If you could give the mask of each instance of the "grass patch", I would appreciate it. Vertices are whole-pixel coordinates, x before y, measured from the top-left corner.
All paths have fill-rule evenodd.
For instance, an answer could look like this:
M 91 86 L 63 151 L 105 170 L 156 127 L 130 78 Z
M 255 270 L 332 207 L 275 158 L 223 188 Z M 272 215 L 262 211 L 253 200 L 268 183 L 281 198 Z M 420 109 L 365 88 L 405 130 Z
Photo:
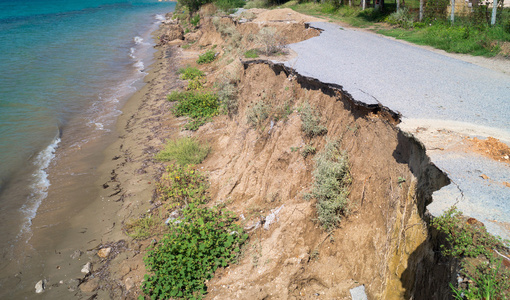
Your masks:
M 180 223 L 172 225 L 171 232 L 156 244 L 148 253 L 144 260 L 150 274 L 146 275 L 142 287 L 143 292 L 153 299 L 183 298 L 188 299 L 200 299 L 208 291 L 204 281 L 211 279 L 217 268 L 224 267 L 235 261 L 240 252 L 240 247 L 248 238 L 240 226 L 234 223 L 235 217 L 232 212 L 215 208 L 207 208 L 191 204 L 183 210 L 183 216 Z
M 312 138 L 318 136 L 325 135 L 327 132 L 327 128 L 323 125 L 321 125 L 321 116 L 319 112 L 313 108 L 311 106 L 308 102 L 305 102 L 300 109 L 302 124 L 302 130 L 308 138 Z
M 342 217 L 348 213 L 348 205 L 349 185 L 351 181 L 347 156 L 345 152 L 339 150 L 340 141 L 328 141 L 324 149 L 317 154 L 314 159 L 316 164 L 315 168 L 313 172 L 314 180 L 311 196 L 317 199 L 317 206 L 318 220 L 323 227 L 327 230 L 332 230 L 340 224 Z
M 258 53 L 256 49 L 251 49 L 247 51 L 244 54 L 245 58 L 257 58 L 259 57 Z
M 201 79 L 205 75 L 202 71 L 196 68 L 188 66 L 189 67 L 179 69 L 178 72 L 179 75 L 180 73 L 180 77 L 182 80 L 186 80 Z
M 166 231 L 166 227 L 163 221 L 159 216 L 152 215 L 148 215 L 141 218 L 133 220 L 125 224 L 124 228 L 125 228 L 127 235 L 136 240 L 141 240 L 146 239 L 165 232 Z
M 193 138 L 189 137 L 184 137 L 176 140 L 172 140 L 168 141 L 163 150 L 158 153 L 155 158 L 160 161 L 167 161 L 174 162 L 180 165 L 184 166 L 190 164 L 199 164 L 206 158 L 210 151 L 210 146 Z
M 141 286 L 143 293 L 153 299 L 201 299 L 207 292 L 205 281 L 212 278 L 217 268 L 225 267 L 229 264 L 235 262 L 240 254 L 240 246 L 249 238 L 235 222 L 238 218 L 231 212 L 217 207 L 209 208 L 203 205 L 209 201 L 206 193 L 207 185 L 207 179 L 199 172 L 194 170 L 191 166 L 184 167 L 173 165 L 168 167 L 162 179 L 158 191 L 164 196 L 161 200 L 167 203 L 171 208 L 182 207 L 179 218 L 169 223 L 169 232 L 150 249 L 144 259 L 148 273 L 144 277 L 144 281 Z
M 218 98 L 215 94 L 209 92 L 189 91 L 182 92 L 174 91 L 168 97 L 168 101 L 177 101 L 177 104 L 174 106 L 173 111 L 176 116 L 189 116 L 192 120 L 185 125 L 185 129 L 192 130 L 197 130 L 200 126 L 204 124 L 214 116 L 218 114 L 219 103 Z
M 206 190 L 208 186 L 205 178 L 200 172 L 193 169 L 193 166 L 188 165 L 183 167 L 178 165 L 171 165 L 166 168 L 166 170 L 157 186 L 157 192 L 159 196 L 159 200 L 163 202 L 168 209 L 184 206 L 190 203 L 203 204 L 207 202 Z
M 508 249 L 504 241 L 489 234 L 483 225 L 477 222 L 469 222 L 454 206 L 442 215 L 436 218 L 432 222 L 432 226 L 444 235 L 447 243 L 441 245 L 442 253 L 445 255 L 454 257 L 461 260 L 461 273 L 466 279 L 464 284 L 464 282 L 457 286 L 450 285 L 455 299 L 508 299 L 510 296 L 510 271 L 504 267 L 502 269 L 502 257 L 497 254 L 496 251 L 508 254 Z M 510 241 L 506 241 L 507 245 Z
M 497 41 L 510 41 L 510 32 L 506 32 L 500 27 L 480 27 L 457 25 L 451 26 L 445 23 L 437 22 L 431 25 L 420 28 L 409 30 L 401 28 L 378 30 L 378 33 L 404 40 L 421 45 L 428 45 L 450 52 L 469 54 L 476 55 L 481 55 L 489 57 L 497 55 L 500 50 Z
M 197 61 L 198 64 L 206 64 L 211 62 L 215 60 L 216 56 L 216 53 L 212 50 L 208 50 L 208 51 L 200 55 Z
M 482 5 L 466 17 L 456 16 L 454 26 L 446 19 L 446 11 L 449 1 L 438 0 L 436 5 L 432 5 L 433 1 L 427 2 L 425 9 L 425 18 L 423 22 L 418 22 L 418 12 L 414 9 L 403 8 L 398 12 L 389 7 L 383 11 L 368 8 L 363 11 L 359 7 L 337 6 L 330 2 L 318 3 L 305 3 L 289 5 L 293 10 L 310 15 L 319 16 L 347 23 L 356 27 L 378 27 L 378 23 L 385 22 L 398 28 L 376 30 L 378 33 L 404 40 L 421 45 L 427 45 L 450 52 L 485 56 L 489 57 L 497 55 L 501 50 L 499 44 L 503 42 L 510 42 L 510 9 L 506 8 L 498 13 L 498 23 L 494 26 L 490 26 Z

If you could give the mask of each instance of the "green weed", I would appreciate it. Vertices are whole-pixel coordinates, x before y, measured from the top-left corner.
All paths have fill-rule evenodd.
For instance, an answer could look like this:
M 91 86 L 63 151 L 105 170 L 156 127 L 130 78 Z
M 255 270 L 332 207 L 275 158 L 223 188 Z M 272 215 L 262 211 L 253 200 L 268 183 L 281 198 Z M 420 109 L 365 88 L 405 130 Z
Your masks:
M 160 200 L 165 203 L 167 208 L 179 207 L 191 203 L 202 204 L 207 202 L 206 190 L 208 186 L 205 178 L 200 172 L 193 169 L 193 166 L 187 166 L 183 167 L 176 165 L 171 165 L 166 168 L 166 170 L 157 186 L 157 190 Z
M 314 159 L 316 164 L 313 174 L 314 178 L 313 188 L 311 194 L 317 201 L 318 220 L 326 230 L 331 230 L 340 224 L 342 217 L 348 213 L 348 205 L 349 185 L 351 181 L 347 156 L 345 152 L 339 150 L 340 141 L 328 141 L 324 149 L 317 154 Z
M 258 58 L 259 56 L 256 49 L 251 49 L 247 51 L 244 54 L 245 58 Z
M 134 239 L 139 240 L 146 239 L 150 237 L 154 236 L 159 233 L 162 233 L 166 231 L 166 227 L 163 221 L 159 216 L 148 215 L 141 218 L 133 220 L 125 224 L 125 228 L 127 235 Z
M 310 155 L 314 155 L 316 152 L 316 148 L 310 145 L 306 145 L 303 149 L 301 153 L 301 154 L 305 159 Z
M 483 225 L 467 223 L 456 207 L 452 207 L 443 214 L 432 221 L 432 226 L 444 235 L 447 243 L 440 246 L 444 255 L 456 257 L 461 260 L 461 274 L 469 279 L 467 286 L 456 287 L 450 284 L 455 299 L 507 299 L 510 295 L 510 271 L 501 267 L 502 259 L 492 251 L 499 251 L 503 252 L 507 251 L 504 241 L 497 237 L 493 236 L 486 231 Z
M 180 78 L 183 80 L 187 80 L 200 79 L 205 75 L 202 71 L 196 68 L 187 66 L 189 67 L 179 69 L 178 72 L 180 74 Z
M 166 235 L 150 249 L 144 259 L 148 274 L 144 275 L 144 280 L 141 286 L 143 293 L 153 299 L 183 298 L 188 299 L 201 299 L 207 291 L 205 281 L 211 279 L 216 270 L 236 261 L 241 252 L 241 246 L 248 238 L 240 226 L 235 223 L 236 218 L 233 213 L 217 207 L 210 208 L 200 205 L 208 201 L 205 192 L 207 185 L 204 177 L 189 167 L 169 166 L 162 182 L 166 183 L 165 195 L 177 205 L 184 206 L 181 212 L 182 215 L 178 221 L 170 223 L 169 228 L 170 232 Z
M 203 54 L 199 55 L 199 57 L 197 61 L 198 64 L 206 64 L 211 62 L 215 60 L 216 58 L 216 54 L 214 51 L 210 50 L 209 50 Z
M 189 91 L 183 92 L 173 91 L 168 97 L 168 101 L 177 101 L 177 104 L 173 107 L 173 111 L 176 116 L 188 116 L 193 120 L 184 127 L 189 130 L 197 130 L 200 126 L 204 124 L 214 116 L 218 114 L 219 103 L 218 98 L 215 94 L 208 92 Z
M 172 140 L 168 141 L 163 150 L 158 153 L 155 157 L 157 160 L 164 161 L 169 161 L 174 162 L 182 166 L 190 164 L 199 164 L 206 158 L 210 151 L 210 146 L 206 143 L 201 142 L 193 138 L 189 137 L 184 137 L 176 140 Z
M 317 136 L 325 135 L 327 132 L 327 128 L 321 124 L 321 117 L 319 112 L 312 108 L 308 102 L 305 102 L 300 109 L 302 124 L 302 130 L 306 136 L 311 138 Z

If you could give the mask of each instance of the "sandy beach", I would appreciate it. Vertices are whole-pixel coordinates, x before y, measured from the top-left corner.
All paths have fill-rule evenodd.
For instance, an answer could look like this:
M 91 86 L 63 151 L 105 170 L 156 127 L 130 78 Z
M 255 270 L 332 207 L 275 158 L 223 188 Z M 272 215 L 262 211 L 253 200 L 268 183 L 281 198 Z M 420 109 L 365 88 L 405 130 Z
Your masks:
M 166 95 L 180 83 L 176 74 L 181 49 L 170 44 L 158 48 L 154 56 L 155 61 L 148 69 L 148 75 L 144 78 L 145 85 L 131 96 L 122 109 L 122 114 L 117 121 L 116 130 L 108 136 L 112 143 L 103 151 L 92 153 L 90 157 L 103 162 L 92 172 L 93 187 L 86 189 L 74 199 L 65 199 L 63 206 L 56 203 L 45 203 L 40 207 L 45 213 L 38 214 L 33 221 L 33 234 L 31 244 L 37 254 L 26 258 L 28 265 L 37 266 L 37 262 L 42 262 L 42 267 L 23 271 L 14 276 L 10 282 L 22 285 L 22 291 L 16 296 L 32 298 L 36 297 L 34 287 L 38 281 L 42 281 L 45 289 L 38 299 L 50 299 L 89 298 L 81 292 L 90 292 L 99 287 L 99 300 L 110 297 L 117 298 L 129 291 L 116 282 L 116 271 L 121 273 L 123 259 L 117 258 L 112 265 L 111 261 L 122 251 L 123 257 L 130 258 L 138 254 L 140 245 L 136 248 L 127 241 L 127 237 L 122 230 L 125 222 L 138 217 L 149 209 L 154 196 L 154 185 L 164 167 L 158 162 L 154 161 L 153 156 L 167 139 L 180 131 L 174 122 L 179 122 L 172 117 Z M 129 277 L 131 269 L 142 277 L 145 271 L 141 255 L 138 265 L 122 270 Z M 90 272 L 101 271 L 91 279 L 81 268 L 91 261 Z M 98 250 L 109 247 L 112 251 L 108 256 L 102 258 L 98 256 Z M 96 145 L 81 151 L 93 151 L 101 148 Z M 152 34 L 155 39 L 162 33 L 160 28 Z M 56 224 L 52 226 L 40 225 L 48 223 Z M 69 184 L 79 184 L 70 180 Z

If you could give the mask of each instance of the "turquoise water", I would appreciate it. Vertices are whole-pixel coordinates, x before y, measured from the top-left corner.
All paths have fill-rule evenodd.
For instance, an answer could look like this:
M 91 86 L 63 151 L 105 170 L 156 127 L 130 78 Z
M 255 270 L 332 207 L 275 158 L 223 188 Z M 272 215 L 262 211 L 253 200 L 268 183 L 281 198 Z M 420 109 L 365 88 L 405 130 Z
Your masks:
M 4 261 L 11 259 L 7 249 L 17 242 L 21 232 L 29 230 L 31 220 L 37 213 L 37 209 L 46 196 L 51 183 L 46 169 L 59 159 L 59 152 L 65 152 L 65 147 L 79 149 L 113 129 L 123 101 L 141 85 L 145 72 L 154 52 L 150 34 L 164 18 L 164 14 L 173 10 L 175 3 L 152 0 L 124 1 L 114 0 L 0 0 L 0 229 L 0 248 Z

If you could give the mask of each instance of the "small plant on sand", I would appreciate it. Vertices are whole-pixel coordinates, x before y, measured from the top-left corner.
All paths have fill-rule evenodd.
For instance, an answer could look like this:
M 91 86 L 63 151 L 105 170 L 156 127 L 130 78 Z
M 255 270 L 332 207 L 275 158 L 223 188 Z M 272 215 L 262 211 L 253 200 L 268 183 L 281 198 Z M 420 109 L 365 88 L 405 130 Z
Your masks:
M 176 140 L 169 140 L 165 146 L 165 148 L 156 155 L 155 159 L 162 161 L 168 161 L 175 162 L 180 165 L 184 166 L 190 164 L 199 164 L 206 158 L 210 151 L 210 146 L 206 143 L 201 142 L 191 137 L 184 137 Z
M 259 127 L 269 116 L 270 110 L 271 110 L 269 106 L 262 100 L 260 100 L 247 110 L 247 120 L 250 125 L 255 128 Z
M 244 53 L 245 58 L 258 58 L 259 56 L 256 49 L 252 49 L 247 51 Z
M 442 253 L 445 255 L 454 257 L 461 260 L 461 273 L 466 279 L 467 284 L 462 284 L 457 287 L 450 284 L 455 299 L 508 299 L 510 296 L 510 271 L 505 267 L 502 268 L 503 257 L 501 253 L 508 255 L 508 241 L 504 241 L 497 237 L 493 236 L 487 232 L 483 224 L 473 219 L 464 218 L 461 213 L 454 206 L 432 221 L 432 226 L 444 235 L 447 243 L 441 245 Z
M 134 239 L 140 240 L 149 238 L 158 234 L 164 233 L 166 231 L 166 227 L 162 219 L 158 216 L 150 215 L 146 215 L 141 218 L 133 220 L 125 224 L 125 228 L 127 235 Z
M 180 78 L 183 80 L 188 80 L 199 79 L 203 78 L 204 74 L 205 73 L 196 68 L 188 66 L 189 67 L 179 69 L 178 72 L 180 74 Z
M 141 286 L 143 293 L 153 299 L 201 299 L 207 291 L 205 282 L 212 278 L 217 268 L 223 268 L 236 262 L 241 252 L 241 246 L 248 238 L 240 226 L 236 224 L 237 218 L 232 212 L 216 207 L 210 208 L 203 206 L 209 199 L 206 194 L 207 185 L 206 178 L 189 166 L 185 167 L 174 165 L 167 167 L 167 171 L 161 182 L 164 187 L 158 191 L 167 197 L 162 200 L 172 202 L 174 207 L 178 205 L 182 207 L 181 216 L 177 221 L 169 223 L 167 234 L 149 250 L 144 260 L 148 273 L 144 277 L 144 281 Z
M 318 220 L 326 230 L 331 230 L 340 224 L 342 217 L 348 213 L 348 205 L 349 185 L 351 181 L 347 156 L 345 152 L 339 150 L 340 143 L 337 139 L 336 141 L 328 141 L 324 149 L 318 153 L 314 159 L 316 164 L 315 169 L 313 172 L 314 180 L 311 196 L 317 199 L 317 204 Z
M 174 106 L 173 111 L 176 116 L 188 116 L 193 120 L 184 127 L 189 130 L 196 130 L 202 125 L 206 123 L 209 119 L 218 114 L 218 106 L 219 108 L 218 98 L 215 94 L 208 92 L 189 91 L 181 92 L 173 91 L 168 97 L 168 101 L 177 101 L 177 104 Z
M 327 128 L 323 125 L 321 125 L 321 117 L 320 113 L 313 108 L 311 106 L 308 102 L 305 102 L 300 109 L 302 124 L 302 130 L 308 138 L 312 138 L 318 136 L 325 135 L 327 132 Z
M 260 48 L 260 52 L 261 52 L 265 55 L 269 56 L 277 54 L 282 53 L 285 48 L 286 44 L 285 42 L 285 38 L 280 35 L 274 27 L 263 27 L 259 32 L 257 36 L 257 42 L 263 46 Z
M 306 145 L 303 149 L 301 153 L 301 154 L 305 159 L 310 155 L 314 155 L 316 152 L 316 148 L 310 145 Z
M 216 56 L 216 53 L 212 50 L 208 50 L 208 51 L 201 55 L 199 55 L 199 57 L 197 61 L 198 64 L 206 64 L 211 62 L 215 60 Z
M 234 223 L 235 219 L 233 213 L 215 208 L 207 208 L 191 204 L 184 209 L 181 222 L 171 226 L 171 232 L 156 244 L 148 253 L 144 260 L 150 275 L 146 275 L 141 287 L 144 293 L 151 296 L 151 299 L 167 299 L 171 298 L 200 299 L 208 292 L 204 281 L 211 279 L 216 269 L 225 267 L 230 263 L 235 262 L 240 252 L 240 246 L 247 240 L 248 235 L 244 233 L 240 226 Z
M 194 170 L 192 166 L 183 167 L 176 165 L 170 165 L 166 170 L 157 186 L 157 190 L 160 200 L 165 203 L 168 208 L 179 207 L 190 203 L 201 204 L 207 202 L 206 190 L 208 186 L 205 177 L 198 171 Z

